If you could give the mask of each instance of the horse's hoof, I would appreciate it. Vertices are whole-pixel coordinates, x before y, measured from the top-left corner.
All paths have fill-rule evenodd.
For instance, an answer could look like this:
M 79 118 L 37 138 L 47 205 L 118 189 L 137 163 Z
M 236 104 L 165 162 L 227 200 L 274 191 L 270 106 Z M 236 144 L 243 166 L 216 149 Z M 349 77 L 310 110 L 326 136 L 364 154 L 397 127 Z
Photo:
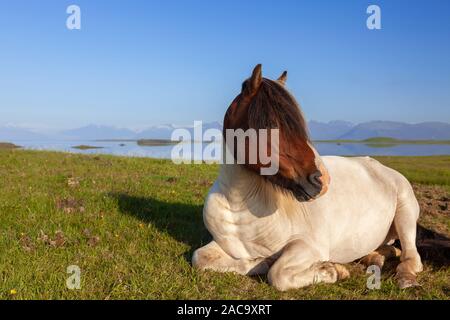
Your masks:
M 371 253 L 360 260 L 359 262 L 363 265 L 367 267 L 374 265 L 378 266 L 381 269 L 384 265 L 385 261 L 385 257 L 380 254 L 376 252 L 373 252 Z
M 417 281 L 415 275 L 410 273 L 400 273 L 396 275 L 397 282 L 400 289 L 404 289 L 412 287 L 419 287 L 420 285 Z
M 347 268 L 343 265 L 339 264 L 334 264 L 334 266 L 338 274 L 338 280 L 341 280 L 346 279 L 350 277 L 350 273 Z

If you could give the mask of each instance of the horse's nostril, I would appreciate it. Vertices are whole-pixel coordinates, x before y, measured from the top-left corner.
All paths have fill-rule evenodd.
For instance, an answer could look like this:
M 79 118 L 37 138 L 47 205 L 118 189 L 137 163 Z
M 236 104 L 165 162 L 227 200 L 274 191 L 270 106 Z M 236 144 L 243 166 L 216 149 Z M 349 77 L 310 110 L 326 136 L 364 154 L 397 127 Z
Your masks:
M 315 187 L 320 188 L 322 187 L 322 180 L 321 182 L 320 178 L 322 175 L 323 174 L 319 171 L 314 172 L 316 173 L 311 174 L 308 178 L 309 182 L 315 186 Z
M 313 199 L 319 195 L 322 190 L 323 184 L 320 178 L 323 174 L 319 171 L 318 171 L 308 176 L 298 177 L 294 179 L 294 184 L 292 184 L 290 189 L 294 194 L 299 201 L 307 201 Z

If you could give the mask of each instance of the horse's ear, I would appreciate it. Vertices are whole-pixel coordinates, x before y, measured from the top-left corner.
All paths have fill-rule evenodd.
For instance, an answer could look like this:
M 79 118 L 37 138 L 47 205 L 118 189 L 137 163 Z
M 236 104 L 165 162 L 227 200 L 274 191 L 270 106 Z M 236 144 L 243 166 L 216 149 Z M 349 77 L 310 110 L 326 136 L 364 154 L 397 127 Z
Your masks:
M 287 80 L 287 71 L 284 71 L 281 76 L 276 80 L 279 82 L 281 83 L 279 84 L 285 85 L 285 84 Z
M 260 64 L 256 65 L 249 80 L 250 91 L 253 93 L 257 91 L 260 86 L 262 82 L 262 66 L 263 65 Z

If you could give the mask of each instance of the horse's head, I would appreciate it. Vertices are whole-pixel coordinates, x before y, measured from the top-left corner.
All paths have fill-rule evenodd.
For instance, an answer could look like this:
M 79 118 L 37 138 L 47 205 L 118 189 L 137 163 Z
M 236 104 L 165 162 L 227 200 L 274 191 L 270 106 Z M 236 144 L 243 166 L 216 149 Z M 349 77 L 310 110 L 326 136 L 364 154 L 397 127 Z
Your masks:
M 233 101 L 225 114 L 224 123 L 224 136 L 226 140 L 225 129 L 243 130 L 254 129 L 279 129 L 279 139 L 278 152 L 279 156 L 278 171 L 275 175 L 269 175 L 263 176 L 274 184 L 291 192 L 300 201 L 307 201 L 318 197 L 326 192 L 330 180 L 327 171 L 322 162 L 320 157 L 309 140 L 306 122 L 294 97 L 286 90 L 285 85 L 287 74 L 286 70 L 276 81 L 267 79 L 262 77 L 261 65 L 257 65 L 254 69 L 251 77 L 244 81 L 241 92 Z M 246 168 L 259 174 L 260 170 L 264 166 L 258 157 L 257 163 L 244 163 Z M 270 139 L 268 139 L 268 149 L 270 154 Z M 244 152 L 248 152 L 248 142 Z

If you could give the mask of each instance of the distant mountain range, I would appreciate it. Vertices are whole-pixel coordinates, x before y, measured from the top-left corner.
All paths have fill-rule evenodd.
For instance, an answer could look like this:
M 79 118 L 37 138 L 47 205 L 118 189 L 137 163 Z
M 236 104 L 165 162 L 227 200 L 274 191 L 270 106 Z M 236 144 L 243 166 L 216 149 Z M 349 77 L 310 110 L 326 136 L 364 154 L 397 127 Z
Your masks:
M 0 141 L 5 142 L 3 141 L 20 140 L 41 140 L 46 138 L 46 135 L 32 131 L 32 130 L 20 127 L 16 127 L 11 125 L 7 125 L 3 126 L 0 126 Z
M 141 139 L 170 139 L 173 131 L 176 129 L 181 128 L 185 129 L 189 131 L 192 137 L 194 137 L 193 133 L 194 129 L 194 125 L 188 126 L 178 126 L 171 124 L 168 125 L 154 126 L 139 132 L 135 136 L 136 138 Z M 203 132 L 208 129 L 213 128 L 220 130 L 222 130 L 222 124 L 218 122 L 206 122 L 208 123 L 203 123 L 202 128 Z
M 326 123 L 312 120 L 308 122 L 309 129 L 312 139 L 317 140 L 326 140 L 337 139 L 348 132 L 354 127 L 354 123 L 343 121 L 331 121 Z
M 376 137 L 388 137 L 405 140 L 450 140 L 450 123 L 440 122 L 426 122 L 411 124 L 401 122 L 385 121 L 373 121 L 356 124 L 344 121 L 333 121 L 329 122 L 309 121 L 309 129 L 313 140 L 336 140 L 340 139 L 359 140 Z M 0 141 L 37 140 L 53 139 L 58 140 L 90 140 L 113 139 L 170 139 L 173 131 L 177 128 L 184 128 L 193 133 L 193 126 L 178 126 L 171 124 L 166 125 L 152 126 L 143 130 L 137 131 L 125 128 L 119 128 L 111 126 L 90 125 L 74 129 L 66 130 L 53 134 L 43 134 L 31 129 L 25 129 L 21 127 L 7 126 L 0 126 Z M 222 124 L 218 122 L 203 123 L 203 130 L 214 128 L 222 130 Z
M 353 139 L 358 140 L 376 137 L 388 137 L 406 140 L 450 140 L 450 124 L 441 122 L 425 122 L 414 124 L 409 124 L 400 122 L 384 121 L 372 121 L 370 122 L 363 123 L 353 126 L 349 130 L 338 137 L 338 139 Z
M 91 124 L 86 126 L 74 129 L 66 130 L 60 132 L 56 135 L 64 139 L 77 140 L 83 140 L 106 139 L 131 139 L 135 138 L 136 132 L 129 129 L 123 128 L 119 128 L 111 126 L 105 126 L 95 125 Z

